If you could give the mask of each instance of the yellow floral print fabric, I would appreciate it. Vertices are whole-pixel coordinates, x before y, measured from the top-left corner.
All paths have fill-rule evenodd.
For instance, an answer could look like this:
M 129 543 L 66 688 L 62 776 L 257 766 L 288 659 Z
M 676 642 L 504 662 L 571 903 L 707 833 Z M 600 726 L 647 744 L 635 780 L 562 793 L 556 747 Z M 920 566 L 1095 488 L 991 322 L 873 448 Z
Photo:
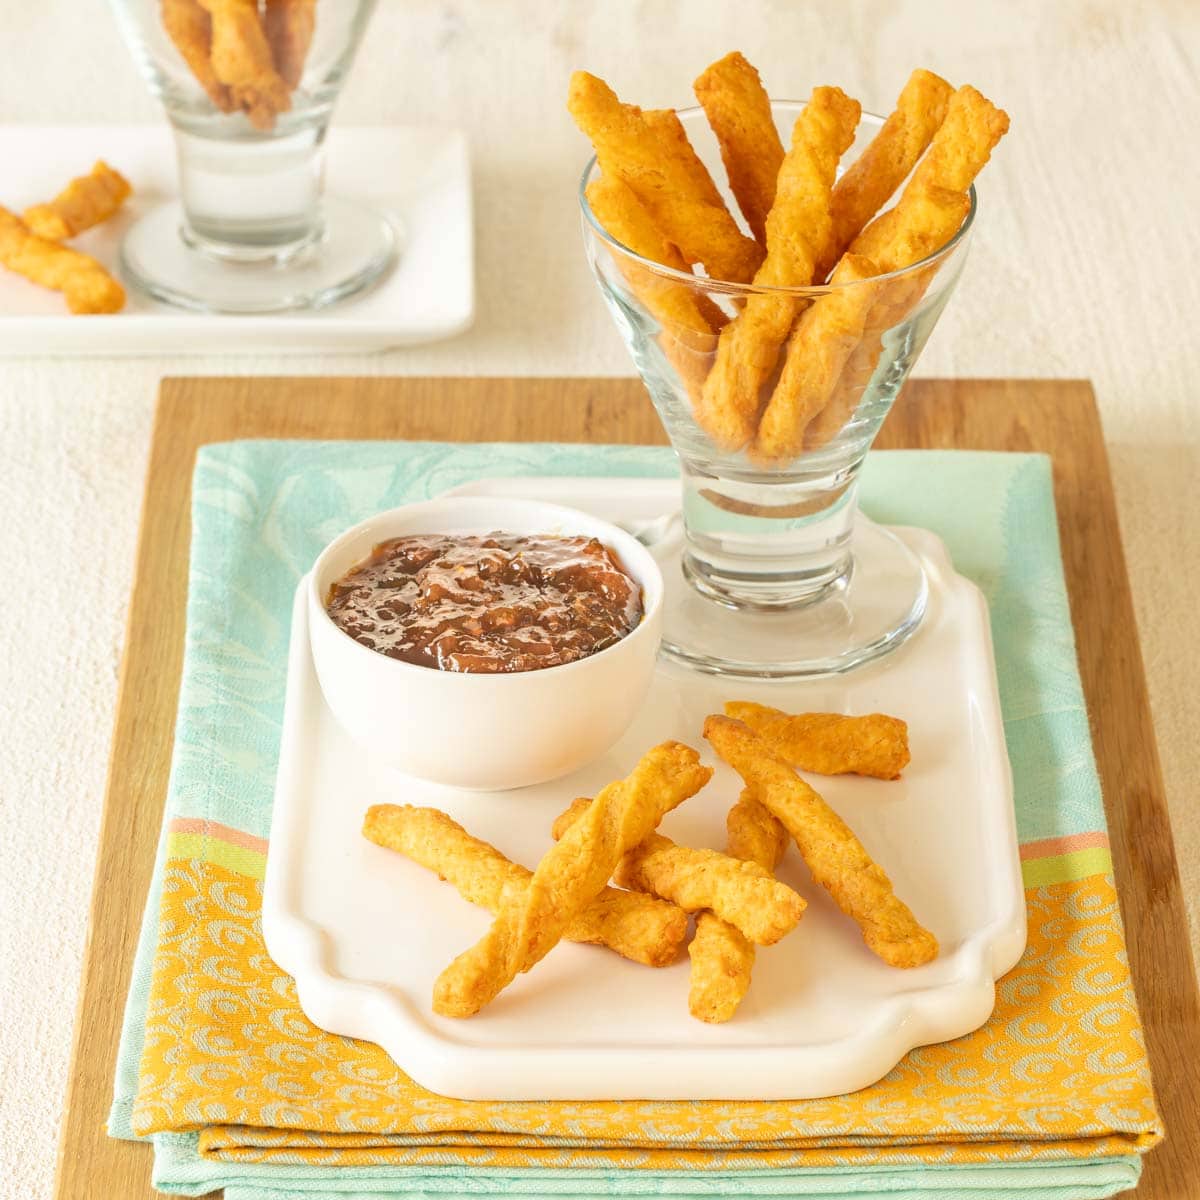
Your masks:
M 304 1018 L 291 980 L 270 961 L 260 932 L 262 853 L 183 830 L 171 835 L 163 889 L 158 944 L 133 1123 L 136 1133 L 199 1131 L 202 1155 L 238 1162 L 303 1162 L 308 1164 L 728 1170 L 774 1167 L 1017 1161 L 1102 1157 L 1145 1151 L 1161 1137 L 1126 959 L 1116 894 L 1108 874 L 1080 875 L 1079 866 L 1039 867 L 1027 892 L 1029 944 L 1020 964 L 998 984 L 996 1010 L 984 1028 L 955 1041 L 914 1050 L 877 1084 L 851 1095 L 801 1102 L 469 1102 L 440 1097 L 417 1086 L 375 1045 L 324 1033 Z

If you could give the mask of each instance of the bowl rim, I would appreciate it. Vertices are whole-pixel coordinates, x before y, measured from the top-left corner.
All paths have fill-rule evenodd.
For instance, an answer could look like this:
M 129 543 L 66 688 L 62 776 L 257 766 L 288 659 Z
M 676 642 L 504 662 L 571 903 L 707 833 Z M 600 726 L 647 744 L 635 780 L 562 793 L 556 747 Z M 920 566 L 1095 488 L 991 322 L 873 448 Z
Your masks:
M 448 496 L 409 503 L 375 513 L 342 531 L 324 546 L 308 571 L 306 587 L 310 611 L 309 634 L 312 639 L 315 621 L 332 630 L 351 653 L 370 657 L 359 661 L 386 664 L 380 668 L 415 678 L 473 681 L 456 686 L 497 686 L 497 681 L 557 677 L 568 671 L 589 666 L 614 651 L 644 637 L 656 623 L 664 602 L 665 584 L 661 569 L 651 552 L 631 534 L 608 521 L 573 507 L 519 497 Z M 445 671 L 390 657 L 364 645 L 343 630 L 330 616 L 318 588 L 318 578 L 329 557 L 346 542 L 368 531 L 373 526 L 404 514 L 440 509 L 497 508 L 500 504 L 569 520 L 580 517 L 606 531 L 592 534 L 616 555 L 623 570 L 634 578 L 642 590 L 643 608 L 641 620 L 633 629 L 609 646 L 575 661 L 521 672 L 463 672 Z M 441 531 L 448 535 L 467 531 L 450 528 Z M 379 537 L 403 536 L 403 531 Z M 520 533 L 498 527 L 494 531 Z
M 969 209 L 961 225 L 948 241 L 917 262 L 890 272 L 858 280 L 793 287 L 755 285 L 715 279 L 670 267 L 640 255 L 610 234 L 592 211 L 586 196 L 586 189 L 597 163 L 597 156 L 594 152 L 586 162 L 578 185 L 577 196 L 583 218 L 592 233 L 612 249 L 654 274 L 705 290 L 734 296 L 765 295 L 782 295 L 804 298 L 815 298 L 857 287 L 872 286 L 909 276 L 949 256 L 969 236 L 978 210 L 978 195 L 973 182 L 968 189 Z M 770 98 L 771 110 L 799 111 L 806 107 L 808 100 Z M 702 106 L 693 105 L 672 110 L 681 118 L 705 114 Z M 881 126 L 887 118 L 863 109 L 860 119 L 874 122 Z

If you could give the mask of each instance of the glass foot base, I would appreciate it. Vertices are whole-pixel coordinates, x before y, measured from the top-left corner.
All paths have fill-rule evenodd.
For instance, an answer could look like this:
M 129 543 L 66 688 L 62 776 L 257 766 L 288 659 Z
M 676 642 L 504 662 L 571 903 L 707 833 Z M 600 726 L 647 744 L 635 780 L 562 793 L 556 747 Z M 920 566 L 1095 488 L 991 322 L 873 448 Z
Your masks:
M 190 246 L 181 233 L 184 223 L 181 205 L 177 201 L 156 208 L 132 226 L 121 245 L 121 271 L 134 286 L 157 300 L 194 311 L 231 314 L 256 314 L 323 307 L 360 292 L 378 280 L 397 261 L 399 237 L 389 220 L 365 204 L 329 197 L 324 201 L 324 235 L 301 247 L 281 250 L 278 255 L 245 262 L 219 257 Z
M 666 582 L 662 652 L 665 657 L 706 673 L 748 678 L 783 679 L 842 673 L 883 656 L 903 643 L 918 627 L 927 606 L 928 584 L 920 559 L 894 534 L 860 516 L 856 524 L 853 541 L 853 567 L 848 577 L 830 586 L 807 606 L 776 611 L 749 611 L 733 609 L 701 595 L 684 577 L 681 536 L 653 547 Z

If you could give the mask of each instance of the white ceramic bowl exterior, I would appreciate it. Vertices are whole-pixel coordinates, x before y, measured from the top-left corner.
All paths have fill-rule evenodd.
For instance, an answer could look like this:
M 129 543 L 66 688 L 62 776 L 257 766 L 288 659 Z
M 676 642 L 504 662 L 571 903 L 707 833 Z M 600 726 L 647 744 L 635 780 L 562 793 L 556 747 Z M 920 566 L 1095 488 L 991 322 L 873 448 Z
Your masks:
M 654 559 L 636 539 L 614 526 L 579 511 L 534 501 L 510 499 L 450 498 L 405 506 L 372 517 L 339 536 L 319 556 L 307 580 L 308 620 L 313 661 L 326 703 L 342 727 L 369 755 L 421 779 L 471 790 L 512 789 L 561 777 L 604 753 L 625 731 L 643 701 L 653 675 L 659 642 L 663 581 Z M 593 536 L 609 547 L 643 590 L 644 617 L 638 627 L 618 643 L 578 662 L 534 671 L 498 675 L 443 672 L 393 659 L 361 645 L 334 624 L 323 604 L 332 584 L 386 539 L 411 534 L 485 534 L 494 531 Z

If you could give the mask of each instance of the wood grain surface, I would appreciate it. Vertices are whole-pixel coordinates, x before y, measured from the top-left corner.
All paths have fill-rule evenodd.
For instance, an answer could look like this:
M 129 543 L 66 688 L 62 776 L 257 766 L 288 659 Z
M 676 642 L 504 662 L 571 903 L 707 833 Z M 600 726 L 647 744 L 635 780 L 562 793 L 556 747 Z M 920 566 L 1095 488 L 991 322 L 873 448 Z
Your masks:
M 131 1200 L 150 1195 L 150 1148 L 104 1136 L 122 1011 L 166 790 L 183 644 L 191 470 L 197 447 L 208 442 L 254 437 L 662 443 L 666 440 L 640 383 L 630 379 L 270 378 L 167 379 L 162 384 L 149 465 L 125 648 L 55 1195 L 60 1198 Z M 1184 910 L 1102 434 L 1090 385 L 1076 381 L 920 381 L 911 382 L 880 436 L 879 447 L 1043 450 L 1053 457 L 1058 516 L 1080 664 L 1104 793 L 1131 962 L 1168 1141 L 1148 1156 L 1138 1195 L 1146 1200 L 1200 1196 L 1200 1086 L 1194 1064 L 1200 1041 L 1200 1010 L 1188 947 Z

